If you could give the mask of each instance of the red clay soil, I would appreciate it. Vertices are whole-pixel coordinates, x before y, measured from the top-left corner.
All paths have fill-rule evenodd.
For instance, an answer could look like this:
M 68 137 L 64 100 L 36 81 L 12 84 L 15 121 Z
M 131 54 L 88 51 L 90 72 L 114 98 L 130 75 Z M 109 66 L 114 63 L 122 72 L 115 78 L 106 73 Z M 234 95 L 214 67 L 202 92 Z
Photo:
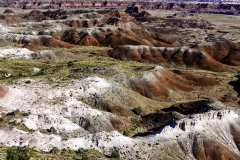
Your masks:
M 230 41 L 224 41 L 222 42 L 211 43 L 204 45 L 198 45 L 191 47 L 191 49 L 198 50 L 202 51 L 208 54 L 213 58 L 218 61 L 225 64 L 236 66 L 240 66 L 240 43 L 234 43 Z
M 0 98 L 2 98 L 9 92 L 9 88 L 4 86 L 0 85 Z
M 51 32 L 50 35 L 54 38 L 60 40 L 61 40 L 61 35 L 59 33 L 55 32 Z
M 139 45 L 158 46 L 162 47 L 165 46 L 174 46 L 179 45 L 178 41 L 174 38 L 161 34 L 154 32 L 150 32 L 145 29 L 132 29 L 132 30 L 121 28 L 111 28 L 106 29 L 102 28 L 100 28 L 93 31 L 91 32 L 92 36 L 98 41 L 100 45 L 108 47 L 112 47 L 114 48 L 123 45 Z M 82 37 L 86 36 L 86 32 L 79 32 L 75 30 L 68 30 L 63 34 L 62 39 L 64 41 L 73 44 L 75 44 L 82 39 Z
M 231 151 L 216 140 L 212 140 L 208 138 L 200 138 L 194 137 L 194 141 L 192 145 L 193 154 L 196 159 L 199 160 L 236 160 L 240 159 L 240 156 Z
M 121 116 L 128 117 L 132 115 L 130 110 L 131 109 L 127 108 L 117 105 L 114 104 L 109 101 L 104 100 L 100 99 L 102 100 L 96 100 L 94 105 L 93 103 L 94 106 L 100 109 L 105 111 L 110 112 L 118 116 Z
M 165 62 L 173 62 L 177 64 L 184 65 L 201 69 L 216 71 L 221 71 L 225 70 L 224 66 L 209 55 L 201 51 L 193 50 L 183 47 L 171 47 L 167 48 L 163 47 L 139 46 L 121 46 L 119 47 L 118 47 L 108 51 L 107 55 L 110 57 L 117 59 L 123 60 L 138 61 L 145 61 L 158 63 Z
M 188 80 L 185 76 L 181 76 L 161 67 L 155 67 L 155 69 L 148 71 L 151 72 L 144 77 L 142 78 L 133 78 L 129 80 L 129 87 L 136 92 L 137 92 L 142 95 L 152 99 L 159 100 L 167 100 L 171 95 L 171 91 L 182 91 L 189 92 L 194 90 L 196 86 L 200 86 L 204 84 L 198 84 L 198 80 L 194 80 L 195 75 L 189 76 L 192 78 Z M 206 78 L 199 76 L 202 80 L 206 81 L 203 86 L 211 86 L 217 84 L 218 84 L 218 82 L 210 78 Z
M 119 119 L 115 118 L 110 119 L 111 122 L 113 127 L 117 130 L 119 130 L 130 129 L 131 123 L 131 122 L 128 118 L 124 117 L 119 117 L 117 118 Z
M 40 40 L 42 45 L 52 47 L 57 47 L 70 48 L 75 46 L 71 44 L 70 44 L 54 38 L 52 37 L 41 37 L 41 38 Z
M 66 31 L 62 37 L 61 39 L 63 39 L 61 40 L 72 44 L 77 44 L 81 39 L 78 31 L 76 30 L 68 30 L 70 31 Z
M 31 51 L 37 51 L 41 49 L 37 46 L 31 43 L 28 43 L 24 45 L 23 44 L 22 48 L 26 48 Z
M 86 35 L 86 36 L 76 43 L 76 45 L 85 46 L 100 46 L 100 45 L 96 39 L 91 35 Z
M 233 139 L 239 151 L 240 149 L 240 140 L 239 133 L 240 131 L 239 126 L 240 126 L 239 122 L 240 121 L 236 122 L 235 123 L 230 125 L 231 133 L 233 137 Z
M 188 81 L 192 81 L 193 82 L 195 86 L 212 86 L 217 85 L 220 83 L 214 79 L 207 77 L 197 74 L 193 73 L 188 73 L 186 72 L 184 73 L 180 71 L 172 71 L 175 73 L 188 80 Z

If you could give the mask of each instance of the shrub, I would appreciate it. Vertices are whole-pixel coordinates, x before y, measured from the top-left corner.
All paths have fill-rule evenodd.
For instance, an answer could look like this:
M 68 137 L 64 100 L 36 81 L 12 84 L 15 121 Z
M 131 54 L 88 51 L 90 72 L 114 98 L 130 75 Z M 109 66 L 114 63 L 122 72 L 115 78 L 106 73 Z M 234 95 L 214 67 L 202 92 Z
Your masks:
M 82 160 L 96 159 L 100 158 L 100 159 L 104 157 L 104 155 L 100 152 L 96 150 L 92 149 L 83 149 L 79 148 L 77 152 L 79 157 L 80 155 L 82 158 Z
M 6 159 L 9 160 L 30 160 L 32 156 L 33 157 L 35 155 L 35 151 L 34 150 L 29 148 L 15 147 L 10 147 L 12 148 L 8 148 L 7 151 L 7 155 Z
M 28 80 L 24 82 L 27 84 L 30 84 L 31 82 L 32 81 Z
M 120 159 L 120 155 L 118 151 L 113 151 L 111 154 L 111 158 L 115 158 Z

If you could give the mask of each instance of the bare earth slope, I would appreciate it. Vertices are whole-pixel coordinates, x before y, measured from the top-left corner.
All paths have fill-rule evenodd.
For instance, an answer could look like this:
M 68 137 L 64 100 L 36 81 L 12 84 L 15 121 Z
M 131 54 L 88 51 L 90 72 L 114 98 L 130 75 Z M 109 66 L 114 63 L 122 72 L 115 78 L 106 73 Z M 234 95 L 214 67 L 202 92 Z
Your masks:
M 219 16 L 211 13 L 238 14 L 240 8 L 236 5 L 151 2 L 78 1 L 11 1 L 0 3 L 5 7 L 16 7 L 13 9 L 5 8 L 1 10 L 0 21 L 0 148 L 0 159 L 6 159 L 7 150 L 17 148 L 11 146 L 16 146 L 36 149 L 37 154 L 32 157 L 36 159 L 106 159 L 110 158 L 131 159 L 209 160 L 240 160 L 240 117 L 239 56 L 240 46 L 238 16 L 232 15 Z M 210 14 L 196 14 L 197 12 Z M 155 10 L 143 10 L 146 8 Z

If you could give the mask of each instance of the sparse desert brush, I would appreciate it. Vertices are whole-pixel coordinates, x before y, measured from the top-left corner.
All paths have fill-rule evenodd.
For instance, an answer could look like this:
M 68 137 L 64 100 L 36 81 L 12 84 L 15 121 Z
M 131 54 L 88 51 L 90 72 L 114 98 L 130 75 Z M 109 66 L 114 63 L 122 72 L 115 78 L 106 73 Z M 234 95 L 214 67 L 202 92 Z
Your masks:
M 103 77 L 106 76 L 115 75 L 119 74 L 116 67 L 119 67 L 125 71 L 125 73 L 131 75 L 133 71 L 134 71 L 136 67 L 151 67 L 155 65 L 153 64 L 142 63 L 136 62 L 124 61 L 115 60 L 111 58 L 103 57 L 86 57 L 88 58 L 76 59 L 69 59 L 47 60 L 30 60 L 20 59 L 4 58 L 0 58 L 0 65 L 2 66 L 0 69 L 0 82 L 11 83 L 14 81 L 24 77 L 33 78 L 33 77 L 40 78 L 45 78 L 50 79 L 53 77 L 64 80 L 70 79 L 77 76 L 73 76 L 81 72 L 89 76 L 94 75 L 98 75 Z M 41 70 L 38 72 L 34 72 L 33 68 L 38 68 Z M 6 77 L 5 74 L 11 74 L 11 77 Z
M 30 148 L 16 147 L 11 147 L 7 149 L 7 154 L 6 159 L 9 160 L 29 160 L 33 157 L 36 156 L 36 152 L 35 150 Z
M 82 160 L 94 159 L 103 158 L 104 156 L 102 153 L 96 150 L 92 149 L 80 149 L 82 148 L 78 149 L 77 154 L 77 155 L 82 157 Z
M 113 151 L 111 154 L 111 158 L 121 159 L 120 158 L 120 153 L 117 151 Z

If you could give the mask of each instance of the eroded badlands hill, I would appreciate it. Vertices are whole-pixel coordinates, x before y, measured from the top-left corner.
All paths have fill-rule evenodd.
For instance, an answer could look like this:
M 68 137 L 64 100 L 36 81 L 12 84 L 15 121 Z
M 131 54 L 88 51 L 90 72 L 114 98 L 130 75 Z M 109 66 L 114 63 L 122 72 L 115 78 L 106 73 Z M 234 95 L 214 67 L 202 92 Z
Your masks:
M 230 32 L 222 32 L 220 23 L 212 24 L 209 19 L 205 20 L 194 15 L 185 15 L 183 11 L 166 18 L 151 15 L 151 11 L 143 11 L 135 7 L 130 7 L 125 10 L 92 10 L 86 9 L 66 10 L 59 9 L 43 11 L 39 8 L 66 7 L 81 7 L 94 4 L 85 2 L 35 2 L 10 3 L 17 6 L 24 4 L 24 8 L 34 8 L 21 13 L 10 9 L 5 10 L 1 16 L 0 39 L 0 123 L 1 147 L 7 147 L 15 146 L 36 148 L 39 152 L 44 150 L 44 154 L 38 152 L 38 158 L 73 159 L 83 159 L 87 152 L 89 158 L 109 158 L 116 154 L 123 159 L 171 159 L 175 160 L 196 159 L 217 160 L 240 159 L 239 140 L 240 127 L 239 110 L 239 41 L 233 37 L 228 40 L 223 39 L 234 35 L 230 30 L 235 32 L 238 24 L 233 28 L 233 22 L 228 20 L 224 26 Z M 109 3 L 94 2 L 95 7 L 109 6 Z M 156 3 L 146 3 L 146 7 L 153 7 Z M 179 9 L 177 4 L 171 4 L 171 8 Z M 120 2 L 124 6 L 129 6 L 128 2 Z M 158 6 L 163 8 L 165 2 Z M 143 4 L 134 3 L 138 7 Z M 178 16 L 184 16 L 179 21 Z M 183 21 L 183 26 L 178 28 Z M 71 154 L 71 158 L 65 156 Z M 110 5 L 120 5 L 114 3 Z

